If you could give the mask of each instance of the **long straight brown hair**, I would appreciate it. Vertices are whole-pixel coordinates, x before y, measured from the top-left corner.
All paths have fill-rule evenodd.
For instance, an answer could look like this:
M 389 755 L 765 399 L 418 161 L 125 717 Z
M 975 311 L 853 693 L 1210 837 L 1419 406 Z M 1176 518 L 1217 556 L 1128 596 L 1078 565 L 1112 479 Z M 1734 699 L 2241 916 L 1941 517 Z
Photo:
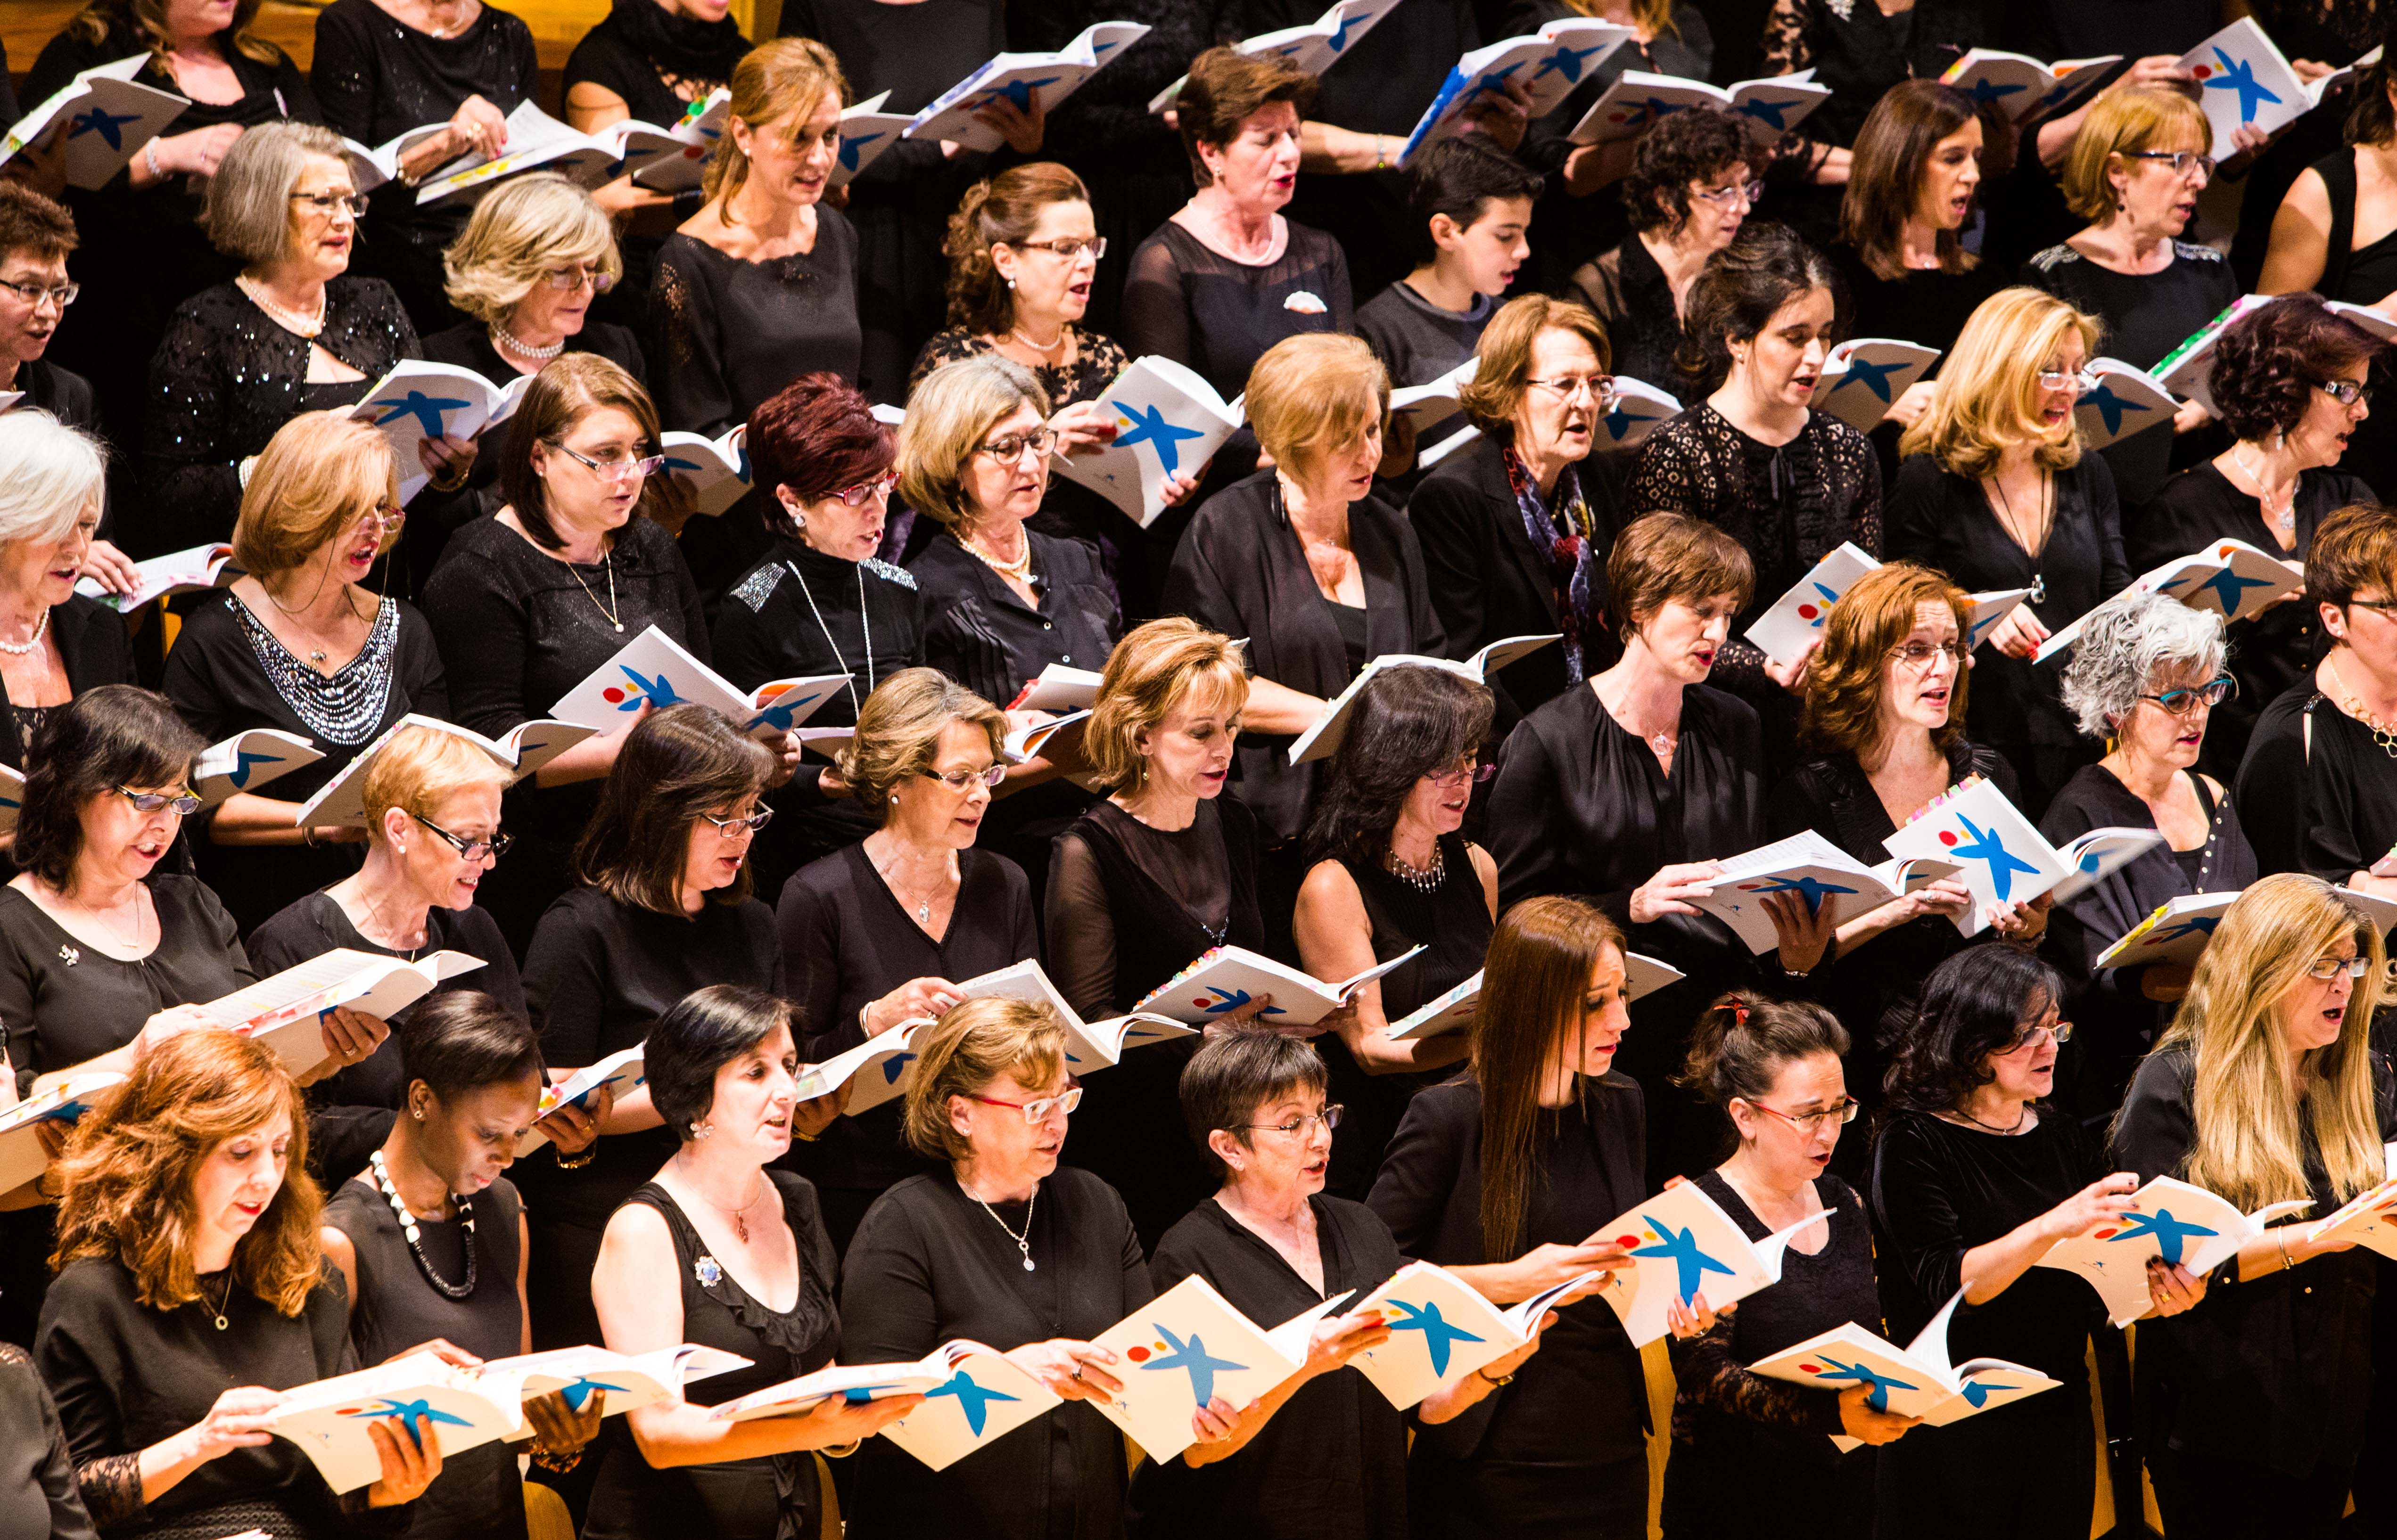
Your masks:
M 1471 1068 L 1481 1099 L 1480 1216 L 1485 1262 L 1495 1262 L 1518 1254 L 1535 1184 L 1542 1178 L 1533 1161 L 1542 1078 L 1555 1050 L 1570 1035 L 1577 1041 L 1587 1030 L 1586 1002 L 1593 973 L 1609 949 L 1621 955 L 1625 937 L 1612 920 L 1587 902 L 1560 896 L 1525 899 L 1506 913 L 1493 936 L 1485 960 L 1485 982 L 1472 1035 Z
M 1904 226 L 1915 214 L 1929 163 L 1939 142 L 1976 118 L 1973 97 L 1935 80 L 1917 78 L 1892 86 L 1874 106 L 1856 137 L 1851 176 L 1841 205 L 1840 236 L 1878 278 L 1893 281 L 1906 276 L 1901 246 Z M 1958 231 L 1942 230 L 1935 236 L 1941 272 L 1954 274 L 1973 270 L 1979 259 L 1963 249 Z

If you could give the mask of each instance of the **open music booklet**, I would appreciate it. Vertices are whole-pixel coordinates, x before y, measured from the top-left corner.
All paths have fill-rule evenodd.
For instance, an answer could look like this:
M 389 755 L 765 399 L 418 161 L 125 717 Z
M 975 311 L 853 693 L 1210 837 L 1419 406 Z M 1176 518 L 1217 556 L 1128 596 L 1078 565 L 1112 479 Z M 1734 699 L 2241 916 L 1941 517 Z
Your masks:
M 1940 75 L 1941 82 L 1969 93 L 1977 104 L 1994 102 L 2012 123 L 2019 125 L 2034 116 L 2068 108 L 2104 82 L 2109 66 L 2121 62 L 2120 54 L 2058 60 L 2049 64 L 2024 55 L 1977 47 L 1968 50 Z
M 534 376 L 522 374 L 501 385 L 468 367 L 420 359 L 401 360 L 368 390 L 350 416 L 379 428 L 389 442 L 400 474 L 400 502 L 408 505 L 431 481 L 417 450 L 425 438 L 472 439 L 513 417 Z
M 1315 1322 L 1335 1312 L 1349 1295 L 1338 1295 L 1271 1328 L 1259 1327 L 1225 1300 L 1201 1275 L 1192 1274 L 1091 1341 L 1115 1352 L 1120 1361 L 1113 1372 L 1123 1387 L 1117 1396 L 1090 1401 L 1160 1466 L 1177 1456 L 1195 1440 L 1191 1422 L 1197 1409 L 1219 1395 L 1237 1409 L 1271 1391 L 1304 1367 Z
M 1863 433 L 1879 426 L 1900 395 L 1919 380 L 1939 355 L 1937 351 L 1907 340 L 1864 337 L 1834 346 L 1822 369 L 1821 378 L 1828 384 L 1818 404 Z
M 185 97 L 137 83 L 134 79 L 154 57 L 145 51 L 81 71 L 72 81 L 17 122 L 0 140 L 0 166 L 32 146 L 45 155 L 63 144 L 65 179 L 70 186 L 85 191 L 99 191 L 192 104 Z
M 95 578 L 82 578 L 74 591 L 94 599 L 108 607 L 127 614 L 155 599 L 173 593 L 230 586 L 242 573 L 232 565 L 232 546 L 212 542 L 134 563 L 138 586 L 129 595 L 108 592 Z
M 1341 1313 L 1380 1312 L 1391 1334 L 1384 1345 L 1361 1351 L 1349 1362 L 1396 1407 L 1405 1410 L 1532 1341 L 1542 1318 L 1557 1299 L 1600 1276 L 1592 1272 L 1553 1286 L 1514 1306 L 1497 1307 L 1446 1269 L 1429 1262 L 1415 1260 Z
M 1959 1289 L 1907 1347 L 1901 1349 L 1861 1325 L 1849 1321 L 1748 1366 L 1752 1374 L 1839 1392 L 1858 1385 L 1871 1387 L 1866 1401 L 1874 1410 L 1918 1417 L 1930 1426 L 1943 1426 L 2056 1387 L 2060 1383 L 2033 1370 L 2001 1360 L 1986 1358 L 1952 1364 L 1947 1337 L 1953 1314 L 1970 1284 Z M 1840 1450 L 1854 1450 L 1861 1441 L 1843 1435 L 1830 1435 Z
M 1420 944 L 1399 956 L 1364 970 L 1343 982 L 1328 983 L 1243 948 L 1230 945 L 1212 949 L 1137 1003 L 1134 1015 L 1153 1013 L 1196 1027 L 1243 1008 L 1267 994 L 1273 1001 L 1259 1013 L 1259 1019 L 1274 1018 L 1268 1025 L 1312 1026 L 1348 1002 L 1362 985 L 1385 976 L 1425 949 Z
M 1667 1308 L 1676 1298 L 1686 1307 L 1700 1293 L 1715 1310 L 1779 1282 L 1788 1241 L 1819 1221 L 1835 1222 L 1835 1211 L 1826 1210 L 1755 1241 L 1694 1183 L 1682 1182 L 1646 1200 L 1593 1235 L 1592 1241 L 1613 1241 L 1638 1260 L 1637 1268 L 1613 1275 L 1599 1294 L 1615 1310 L 1635 1348 L 1669 1334 Z
M 1837 924 L 1855 918 L 1961 870 L 1957 861 L 1935 857 L 1898 857 L 1869 867 L 1854 859 L 1813 829 L 1719 862 L 1721 870 L 1707 897 L 1688 899 L 1694 906 L 1727 924 L 1759 955 L 1778 946 L 1778 937 L 1764 901 L 1773 894 L 1795 894 L 1804 900 L 1810 913 L 1819 913 L 1828 903 Z
M 606 1056 L 572 1073 L 565 1079 L 544 1087 L 537 1109 L 537 1118 L 545 1117 L 568 1104 L 586 1109 L 603 1088 L 611 1088 L 618 1099 L 645 1083 L 645 1042 Z M 535 1123 L 519 1139 L 516 1154 L 520 1159 L 550 1142 L 548 1135 Z
M 714 1408 L 712 1420 L 738 1421 L 794 1414 L 837 1395 L 856 1404 L 911 1393 L 925 1396 L 924 1403 L 880 1432 L 933 1470 L 941 1470 L 1063 1403 L 1059 1398 L 1036 1377 L 998 1352 L 971 1340 L 952 1340 L 917 1362 L 830 1366 Z
M 2397 1177 L 2390 1177 L 2368 1188 L 2327 1216 L 2305 1227 L 2306 1240 L 2314 1242 L 2332 1241 L 2351 1242 L 2397 1260 Z
M 529 99 L 508 113 L 501 153 L 493 158 L 473 152 L 434 171 L 418 185 L 416 203 L 422 206 L 461 193 L 477 193 L 508 178 L 536 169 L 555 172 L 594 189 L 626 168 L 636 174 L 654 161 L 681 158 L 694 144 L 679 124 L 670 129 L 626 117 L 585 135 L 547 113 Z
M 1146 24 L 1103 20 L 1090 25 L 1061 49 L 1051 52 L 1003 52 L 984 62 L 916 114 L 903 137 L 928 141 L 946 140 L 964 149 L 994 153 L 1005 145 L 1000 133 L 978 115 L 986 107 L 1002 99 L 1027 113 L 1036 96 L 1045 113 L 1052 113 L 1093 74 L 1150 31 Z
M 2147 1275 L 2147 1262 L 2157 1257 L 2202 1278 L 2265 1231 L 2271 1219 L 2310 1207 L 2309 1200 L 2283 1200 L 2245 1215 L 2216 1194 L 2172 1177 L 2158 1176 L 2136 1190 L 2130 1209 L 2082 1235 L 2056 1243 L 2034 1265 L 2079 1274 L 2097 1292 L 2112 1323 L 2120 1328 L 2146 1316 L 2154 1308 Z
M 247 730 L 204 750 L 194 762 L 191 787 L 206 806 L 217 805 L 236 793 L 257 791 L 270 782 L 325 757 L 309 739 L 271 727 Z
M 1684 410 L 1681 403 L 1673 394 L 1629 376 L 1616 375 L 1614 381 L 1614 399 L 1607 411 L 1600 417 L 1595 428 L 1602 449 L 1627 449 L 1639 446 L 1664 423 Z
M 1504 97 L 1508 85 L 1519 85 L 1530 91 L 1530 117 L 1534 122 L 1553 112 L 1586 76 L 1592 76 L 1614 51 L 1636 35 L 1632 29 L 1606 21 L 1571 17 L 1548 21 L 1533 33 L 1506 37 L 1462 55 L 1409 136 L 1397 165 L 1403 170 L 1430 144 L 1463 129 L 1463 114 L 1487 96 Z
M 1882 565 L 1852 542 L 1843 542 L 1822 558 L 1745 631 L 1744 635 L 1778 666 L 1793 664 L 1821 634 L 1830 610 L 1857 580 Z M 2030 589 L 1988 591 L 1969 596 L 1974 606 L 1966 618 L 1964 642 L 1969 651 L 1985 642 L 1996 624 L 2029 596 Z
M 752 486 L 752 470 L 745 445 L 746 421 L 743 421 L 716 438 L 681 431 L 669 431 L 660 434 L 660 452 L 665 457 L 663 470 L 698 515 L 717 516 L 740 501 Z
M 1194 1035 L 1197 1029 L 1167 1016 L 1139 1012 L 1086 1023 L 1053 986 L 1038 960 L 1027 960 L 956 985 L 961 999 L 1007 998 L 1050 1007 L 1063 1020 L 1067 1031 L 1066 1061 L 1070 1073 L 1083 1077 L 1116 1065 L 1132 1048 Z
M 1028 680 L 1017 696 L 1003 708 L 1008 711 L 1031 710 L 1062 713 L 1086 710 L 1093 706 L 1104 677 L 1102 672 L 1051 662 L 1036 679 Z
M 1384 669 L 1404 666 L 1439 668 L 1482 684 L 1490 674 L 1561 638 L 1560 632 L 1505 638 L 1486 644 L 1466 660 L 1458 660 L 1399 653 L 1382 654 L 1367 662 L 1310 727 L 1293 741 L 1288 754 L 1292 765 L 1332 756 L 1341 745 L 1359 696 L 1365 684 Z
M 385 1019 L 416 1002 L 448 979 L 484 966 L 483 960 L 446 948 L 412 960 L 342 947 L 333 949 L 199 1007 L 214 1023 L 266 1042 L 294 1075 L 303 1074 L 325 1059 L 319 1022 L 323 1013 L 341 1007 Z
M 680 145 L 675 152 L 653 155 L 631 172 L 634 180 L 643 187 L 670 193 L 697 190 L 703 182 L 705 166 L 716 141 L 721 139 L 729 117 L 730 90 L 721 86 L 703 98 L 690 103 L 681 118 L 666 133 Z
M 2084 371 L 2095 383 L 2075 405 L 2074 413 L 2084 448 L 2102 448 L 2148 429 L 2171 423 L 2179 406 L 2167 387 L 2154 375 L 2113 358 L 2102 357 L 2091 361 Z
M 553 716 L 607 732 L 627 724 L 644 705 L 660 707 L 690 701 L 715 708 L 754 737 L 777 737 L 799 726 L 851 676 L 846 673 L 771 681 L 754 691 L 743 691 L 719 675 L 652 624 L 555 704 Z
M 1340 0 L 1315 21 L 1280 29 L 1230 44 L 1234 51 L 1249 58 L 1275 58 L 1307 73 L 1319 76 L 1396 7 L 1400 0 Z M 1175 105 L 1187 75 L 1176 79 L 1147 104 L 1151 114 L 1161 114 Z
M 828 190 L 845 186 L 902 138 L 915 114 L 882 111 L 891 92 L 887 88 L 844 110 L 839 117 L 840 147 L 827 181 Z
M 2237 891 L 2176 896 L 2154 910 L 2097 956 L 2093 965 L 2100 969 L 2169 964 L 2193 965 L 2230 905 L 2242 895 Z
M 1797 126 L 1832 94 L 1831 89 L 1814 81 L 1811 68 L 1788 75 L 1743 80 L 1722 87 L 1705 81 L 1645 71 L 1626 70 L 1592 105 L 1567 136 L 1573 144 L 1590 145 L 1639 138 L 1668 115 L 1692 110 L 1718 110 L 1749 120 L 1768 141 Z
M 1145 355 L 1132 362 L 1100 396 L 1105 407 L 1115 414 L 1117 435 L 1106 448 L 1069 457 L 1056 451 L 1050 459 L 1053 473 L 1100 494 L 1145 528 L 1162 512 L 1167 477 L 1192 478 L 1245 420 L 1244 397 L 1226 404 L 1206 380 L 1185 365 L 1161 355 Z
M 2231 538 L 2212 542 L 2203 551 L 2166 562 L 2134 578 L 2121 593 L 2054 631 L 2033 655 L 2036 662 L 2067 661 L 2090 618 L 2109 605 L 2151 591 L 2170 594 L 2190 607 L 2212 610 L 2224 616 L 2227 623 L 2251 618 L 2273 604 L 2302 593 L 2305 583 L 2303 565 Z
M 1961 870 L 1955 874 L 1973 892 L 1971 909 L 1953 918 L 1961 933 L 1971 937 L 1986 927 L 1996 904 L 2028 902 L 2076 877 L 2085 881 L 2099 880 L 2164 838 L 2157 831 L 2115 827 L 2089 831 L 2060 850 L 2051 845 L 1991 781 L 1973 775 L 1931 803 L 1882 843 L 1892 856 L 1953 861 Z
M 0 1193 L 9 1192 L 40 1176 L 50 1160 L 41 1142 L 39 1131 L 45 1123 L 72 1127 L 102 1094 L 124 1080 L 123 1074 L 108 1071 L 87 1071 L 73 1074 L 0 1112 Z
M 1396 1041 L 1414 1041 L 1468 1029 L 1476 1015 L 1485 973 L 1478 969 L 1472 976 L 1387 1027 L 1386 1035 Z M 1626 952 L 1627 1002 L 1634 1002 L 1686 976 L 1660 961 L 1640 954 Z
M 411 712 L 405 714 L 358 753 L 301 806 L 293 822 L 296 827 L 357 827 L 365 824 L 364 782 L 383 748 L 404 728 L 418 727 L 449 734 L 485 751 L 499 767 L 509 773 L 510 783 L 533 774 L 566 750 L 598 733 L 595 727 L 560 720 L 538 719 L 520 724 L 498 741 L 440 719 Z

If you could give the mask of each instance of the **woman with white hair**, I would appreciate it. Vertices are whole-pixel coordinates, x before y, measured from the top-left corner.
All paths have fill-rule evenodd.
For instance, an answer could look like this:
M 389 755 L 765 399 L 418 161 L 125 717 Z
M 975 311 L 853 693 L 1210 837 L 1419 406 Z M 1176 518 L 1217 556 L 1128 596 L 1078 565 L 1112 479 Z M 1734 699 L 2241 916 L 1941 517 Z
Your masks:
M 24 770 L 44 715 L 94 686 L 133 681 L 131 659 L 123 620 L 97 601 L 73 591 L 100 524 L 106 457 L 98 440 L 37 409 L 0 414 L 0 763 Z
M 2074 994 L 2069 1008 L 2081 1034 L 2076 1103 L 2095 1116 L 2117 1106 L 2131 1073 L 2189 987 L 2190 968 L 2177 963 L 2097 969 L 2095 959 L 2162 904 L 2186 895 L 2243 890 L 2258 877 L 2258 863 L 2223 785 L 2196 770 L 2213 708 L 2237 690 L 2227 671 L 2223 617 L 2159 592 L 2108 604 L 2090 616 L 2063 681 L 2062 698 L 2085 736 L 2108 745 L 2104 759 L 2079 771 L 2060 789 L 2042 823 L 2042 834 L 2057 845 L 2097 828 L 2154 828 L 2164 841 L 2053 909 L 2047 951 Z

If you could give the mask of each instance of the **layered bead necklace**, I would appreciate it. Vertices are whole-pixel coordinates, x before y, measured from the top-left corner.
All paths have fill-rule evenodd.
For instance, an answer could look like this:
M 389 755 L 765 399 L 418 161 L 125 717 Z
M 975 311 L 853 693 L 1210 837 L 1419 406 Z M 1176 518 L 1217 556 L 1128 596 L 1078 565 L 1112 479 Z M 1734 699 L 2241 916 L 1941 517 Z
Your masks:
M 392 1207 L 415 1262 L 432 1286 L 446 1298 L 462 1301 L 474 1293 L 476 1282 L 476 1249 L 472 1199 L 466 1195 L 451 1194 L 462 1233 L 465 1266 L 463 1283 L 452 1284 L 438 1274 L 423 1250 L 419 1224 L 398 1191 L 388 1172 L 380 1148 L 369 1156 L 369 1166 L 377 1185 Z

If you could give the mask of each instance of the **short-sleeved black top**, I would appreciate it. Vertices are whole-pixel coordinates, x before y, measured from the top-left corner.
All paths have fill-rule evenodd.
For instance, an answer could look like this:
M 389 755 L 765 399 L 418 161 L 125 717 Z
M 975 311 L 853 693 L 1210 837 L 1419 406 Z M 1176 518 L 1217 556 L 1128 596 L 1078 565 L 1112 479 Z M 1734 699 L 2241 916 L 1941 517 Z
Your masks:
M 1134 357 L 1159 353 L 1192 367 L 1227 402 L 1244 390 L 1250 370 L 1264 353 L 1285 338 L 1310 332 L 1348 332 L 1354 329 L 1354 305 L 1346 259 L 1337 241 L 1324 232 L 1290 221 L 1284 251 L 1271 262 L 1252 265 L 1217 254 L 1178 223 L 1168 219 L 1132 255 L 1122 303 L 1122 339 Z

